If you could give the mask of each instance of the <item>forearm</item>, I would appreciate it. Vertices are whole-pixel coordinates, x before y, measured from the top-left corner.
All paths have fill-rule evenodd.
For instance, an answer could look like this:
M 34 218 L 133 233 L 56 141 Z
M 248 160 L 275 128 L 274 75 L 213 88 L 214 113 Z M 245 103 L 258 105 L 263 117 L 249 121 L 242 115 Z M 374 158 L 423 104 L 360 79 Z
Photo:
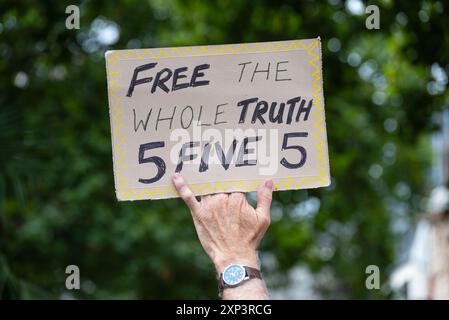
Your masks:
M 234 288 L 228 288 L 223 291 L 223 300 L 264 300 L 268 299 L 268 292 L 265 284 L 263 280 L 257 279 L 252 279 L 245 282 L 239 286 Z

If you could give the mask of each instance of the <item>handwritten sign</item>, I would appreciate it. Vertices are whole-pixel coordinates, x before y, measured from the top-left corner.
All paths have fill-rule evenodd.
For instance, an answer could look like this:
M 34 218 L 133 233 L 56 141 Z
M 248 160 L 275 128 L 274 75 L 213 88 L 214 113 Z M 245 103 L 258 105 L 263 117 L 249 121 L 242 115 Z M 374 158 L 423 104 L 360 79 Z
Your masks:
M 322 83 L 321 44 L 318 39 L 227 45 L 108 51 L 106 57 L 116 196 L 120 200 L 154 199 L 178 197 L 170 176 L 175 172 L 181 172 L 193 192 L 198 195 L 223 192 L 252 191 L 265 179 L 272 177 L 276 190 L 314 188 L 329 185 L 330 181 Z

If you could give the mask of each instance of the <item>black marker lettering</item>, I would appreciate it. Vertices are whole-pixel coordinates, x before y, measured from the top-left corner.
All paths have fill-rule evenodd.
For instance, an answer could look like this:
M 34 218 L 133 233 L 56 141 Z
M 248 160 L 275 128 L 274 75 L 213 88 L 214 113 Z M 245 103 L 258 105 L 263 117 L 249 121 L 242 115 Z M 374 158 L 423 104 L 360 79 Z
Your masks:
M 204 70 L 211 68 L 209 64 L 203 64 L 195 67 L 193 72 L 190 84 L 191 87 L 194 87 L 207 85 L 209 84 L 209 80 L 207 80 L 197 81 L 197 78 L 200 78 L 204 76 L 204 73 L 199 71 Z
M 187 78 L 187 76 L 180 73 L 186 72 L 188 68 L 186 67 L 176 68 L 173 74 L 173 78 L 172 91 L 174 91 L 185 88 L 189 87 L 189 82 L 183 83 L 178 83 L 178 80 L 181 79 Z
M 169 130 L 171 130 L 172 126 L 173 120 L 175 113 L 177 107 L 175 106 L 173 110 L 172 116 L 171 117 L 163 118 L 160 117 L 161 112 L 162 108 L 159 108 L 159 110 L 156 122 L 155 130 L 157 131 L 159 122 L 162 121 L 170 120 Z
M 164 68 L 156 74 L 156 75 L 151 91 L 153 94 L 158 86 L 160 88 L 167 93 L 169 92 L 169 88 L 165 85 L 165 82 L 169 80 L 173 73 L 169 68 Z M 161 76 L 165 73 L 167 75 L 163 76 Z
M 239 79 L 238 81 L 240 82 L 242 78 L 244 70 L 247 64 L 251 64 L 253 62 L 246 62 L 244 63 L 240 63 L 238 64 L 239 66 L 242 65 L 242 68 Z
M 244 161 L 244 156 L 246 155 L 253 154 L 255 150 L 252 148 L 248 148 L 248 143 L 260 141 L 262 137 L 260 136 L 256 136 L 254 137 L 245 137 L 242 144 L 241 145 L 236 163 L 236 167 L 249 166 L 255 165 L 257 164 L 257 160 L 251 160 L 245 159 Z
M 275 81 L 288 81 L 292 79 L 289 78 L 279 79 L 278 76 L 280 72 L 284 72 L 288 70 L 286 69 L 279 69 L 279 65 L 283 63 L 287 63 L 290 61 L 281 61 L 277 63 L 276 68 L 276 72 Z
M 165 145 L 164 141 L 160 141 L 156 142 L 152 142 L 140 145 L 139 150 L 138 156 L 138 160 L 139 164 L 146 163 L 154 163 L 157 168 L 157 174 L 153 178 L 149 179 L 143 179 L 139 178 L 138 181 L 145 184 L 149 184 L 157 181 L 162 178 L 166 171 L 166 165 L 163 159 L 157 156 L 146 158 L 144 156 L 146 150 L 150 150 L 152 149 L 164 147 Z
M 211 148 L 211 144 L 208 142 L 207 142 L 204 147 L 201 159 L 200 167 L 199 168 L 199 172 L 203 172 L 208 170 L 208 164 L 209 156 Z
M 247 111 L 249 103 L 254 103 L 258 101 L 258 98 L 252 98 L 244 100 L 238 102 L 237 106 L 242 106 L 242 110 L 240 116 L 239 123 L 244 123 L 245 121 Z
M 274 115 L 277 104 L 277 102 L 272 102 L 271 105 L 269 115 L 269 121 L 273 123 L 279 123 L 279 124 L 283 122 L 283 116 L 285 107 L 285 103 L 283 103 L 283 102 L 279 104 L 279 108 L 276 116 Z
M 268 103 L 265 101 L 263 100 L 258 102 L 254 111 L 251 123 L 255 123 L 258 118 L 261 123 L 261 124 L 265 124 L 266 122 L 262 115 L 267 112 L 268 108 Z
M 194 115 L 193 112 L 193 108 L 190 106 L 188 106 L 184 108 L 181 113 L 181 125 L 183 129 L 185 129 L 189 128 L 193 120 Z M 186 110 L 190 110 L 190 120 L 189 120 L 187 125 L 184 125 L 184 113 Z
M 225 112 L 223 111 L 219 112 L 219 108 L 228 104 L 226 103 L 222 104 L 217 105 L 216 110 L 215 116 L 214 125 L 226 123 L 228 122 L 226 121 L 217 122 L 218 115 L 222 114 Z
M 197 122 L 200 123 L 201 128 L 203 126 L 211 126 L 211 124 L 206 123 L 202 123 L 201 119 L 203 106 L 201 104 L 198 117 Z
M 300 96 L 293 98 L 292 98 L 286 102 L 289 104 L 289 107 L 287 119 L 286 123 L 289 124 L 291 124 L 294 110 L 297 102 L 298 102 L 302 99 L 301 98 Z
M 265 73 L 267 74 L 266 79 L 267 80 L 269 79 L 270 63 L 268 63 L 268 68 L 265 70 L 258 70 L 259 63 L 257 63 L 252 76 L 251 81 L 252 82 L 253 82 L 255 74 L 258 73 Z
M 220 161 L 222 165 L 225 170 L 228 170 L 230 164 L 233 156 L 235 152 L 237 144 L 237 140 L 235 139 L 234 139 L 226 154 L 227 155 L 225 155 L 220 143 L 218 142 L 215 143 L 215 148 Z
M 180 172 L 182 169 L 184 161 L 195 160 L 193 159 L 197 158 L 197 154 L 192 154 L 194 153 L 187 155 L 185 151 L 189 148 L 190 149 L 194 147 L 196 147 L 200 145 L 200 141 L 195 141 L 193 142 L 188 142 L 183 144 L 179 154 L 179 158 L 177 166 L 175 170 L 175 172 Z
M 297 145 L 290 145 L 289 147 L 288 142 L 289 138 L 300 137 L 307 137 L 309 133 L 305 132 L 293 132 L 291 133 L 287 133 L 284 135 L 283 142 L 281 150 L 290 150 L 288 149 L 296 150 L 301 153 L 301 158 L 299 162 L 295 164 L 296 163 L 291 163 L 287 161 L 285 157 L 281 159 L 280 163 L 285 167 L 289 169 L 297 169 L 301 167 L 305 164 L 307 157 L 307 153 L 304 147 Z
M 135 86 L 151 82 L 153 78 L 151 77 L 144 78 L 140 79 L 137 79 L 138 74 L 139 72 L 153 68 L 158 64 L 156 63 L 149 63 L 135 68 L 134 71 L 133 75 L 127 94 L 128 97 L 131 97 L 133 93 Z
M 304 107 L 306 100 L 302 100 L 296 116 L 296 121 L 297 123 L 300 119 L 300 116 L 303 112 L 304 114 L 304 121 L 307 121 L 309 115 L 313 105 L 313 101 L 312 98 L 309 102 L 307 107 Z
M 144 132 L 145 130 L 146 132 L 147 128 L 148 122 L 150 118 L 152 112 L 152 108 L 147 114 L 147 116 L 145 122 L 143 121 L 145 120 L 139 120 L 139 122 L 136 127 L 136 112 L 134 108 L 133 109 L 134 125 L 134 129 L 136 133 L 139 128 L 141 124 Z

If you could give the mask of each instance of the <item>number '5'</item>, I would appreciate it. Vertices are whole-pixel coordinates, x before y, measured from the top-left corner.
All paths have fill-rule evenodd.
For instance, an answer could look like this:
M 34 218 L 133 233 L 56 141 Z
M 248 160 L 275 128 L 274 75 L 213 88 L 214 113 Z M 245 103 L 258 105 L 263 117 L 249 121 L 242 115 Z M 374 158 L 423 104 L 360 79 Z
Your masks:
M 150 179 L 143 179 L 139 178 L 139 182 L 146 184 L 149 184 L 160 180 L 166 171 L 166 165 L 163 159 L 157 156 L 147 157 L 149 158 L 144 158 L 145 151 L 166 146 L 164 141 L 159 141 L 157 142 L 152 142 L 140 145 L 139 150 L 138 158 L 139 164 L 146 163 L 154 163 L 158 169 L 156 176 Z
M 284 135 L 283 142 L 281 150 L 286 150 L 291 149 L 298 150 L 301 154 L 301 159 L 298 163 L 294 164 L 291 163 L 286 160 L 285 157 L 281 159 L 280 163 L 285 167 L 289 169 L 296 169 L 301 167 L 305 164 L 307 156 L 307 153 L 304 147 L 298 145 L 294 145 L 288 146 L 288 139 L 290 138 L 301 137 L 307 137 L 309 133 L 305 132 L 291 132 L 293 133 L 288 133 Z

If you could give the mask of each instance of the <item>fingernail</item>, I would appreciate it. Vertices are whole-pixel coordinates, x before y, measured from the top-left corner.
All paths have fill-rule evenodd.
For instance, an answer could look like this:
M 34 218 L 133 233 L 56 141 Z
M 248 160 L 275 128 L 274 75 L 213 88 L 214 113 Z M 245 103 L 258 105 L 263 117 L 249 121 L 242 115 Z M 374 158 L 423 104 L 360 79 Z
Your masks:
M 265 187 L 266 187 L 271 190 L 273 190 L 273 182 L 270 178 L 270 180 L 267 180 L 265 183 Z

